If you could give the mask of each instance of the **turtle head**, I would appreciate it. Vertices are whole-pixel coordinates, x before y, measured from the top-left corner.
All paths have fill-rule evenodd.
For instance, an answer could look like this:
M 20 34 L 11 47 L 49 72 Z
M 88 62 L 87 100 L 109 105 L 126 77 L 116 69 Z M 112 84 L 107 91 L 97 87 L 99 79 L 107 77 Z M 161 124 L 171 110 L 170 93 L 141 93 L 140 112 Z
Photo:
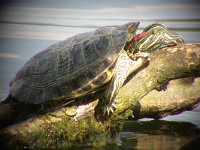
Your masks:
M 184 43 L 184 42 L 183 38 L 179 35 L 173 32 L 168 29 L 163 24 L 159 23 L 153 23 L 145 28 L 143 32 L 137 35 L 133 38 L 134 48 L 141 52 L 153 53 L 154 52 L 159 48 L 165 46 L 171 46 L 180 44 Z
M 158 23 L 155 23 L 145 28 L 143 32 L 133 37 L 132 38 L 131 40 L 127 42 L 124 48 L 131 57 L 135 54 L 139 52 L 142 53 L 151 54 L 153 53 L 162 46 L 171 46 L 179 44 L 181 44 L 184 42 L 182 37 L 179 35 L 175 33 L 170 31 L 162 24 Z

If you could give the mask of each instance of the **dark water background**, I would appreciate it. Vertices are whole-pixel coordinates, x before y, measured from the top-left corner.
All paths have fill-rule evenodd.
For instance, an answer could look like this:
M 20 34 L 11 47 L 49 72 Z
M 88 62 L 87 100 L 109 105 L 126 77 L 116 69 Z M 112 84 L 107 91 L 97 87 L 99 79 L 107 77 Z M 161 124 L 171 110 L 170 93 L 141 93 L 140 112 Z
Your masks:
M 0 100 L 3 100 L 7 96 L 9 87 L 9 82 L 24 63 L 32 56 L 48 46 L 56 42 L 77 34 L 93 30 L 99 27 L 107 25 L 119 25 L 131 21 L 140 20 L 141 22 L 138 32 L 141 32 L 144 27 L 154 22 L 159 22 L 164 24 L 171 30 L 178 33 L 184 38 L 186 43 L 200 42 L 200 7 L 199 2 L 191 1 L 177 1 L 179 0 L 161 2 L 157 0 L 153 0 L 146 2 L 142 0 L 133 4 L 131 0 L 121 1 L 117 0 L 112 2 L 105 0 L 95 3 L 89 0 L 83 1 L 74 0 L 64 1 L 61 0 L 56 2 L 51 0 L 49 1 L 43 0 L 41 1 L 27 2 L 20 0 L 19 1 L 2 3 L 1 7 L 0 24 Z M 140 121 L 125 121 L 124 129 L 120 135 L 122 142 L 122 146 L 118 147 L 112 146 L 108 146 L 101 149 L 179 149 L 183 147 L 192 149 L 191 145 L 194 145 L 200 143 L 200 139 L 195 137 L 199 135 L 200 121 L 200 106 L 192 111 L 187 111 L 178 115 L 165 117 L 161 120 L 150 120 L 144 119 Z

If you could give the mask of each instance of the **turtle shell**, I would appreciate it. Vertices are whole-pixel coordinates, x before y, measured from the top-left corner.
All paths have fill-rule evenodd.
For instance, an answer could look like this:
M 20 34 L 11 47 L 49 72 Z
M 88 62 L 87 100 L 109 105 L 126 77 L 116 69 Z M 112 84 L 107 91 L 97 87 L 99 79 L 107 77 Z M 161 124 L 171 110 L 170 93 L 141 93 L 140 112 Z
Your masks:
M 63 99 L 63 98 L 68 99 L 79 97 L 87 94 L 95 90 L 104 84 L 109 81 L 112 76 L 112 72 L 115 61 L 120 51 L 123 47 L 128 37 L 134 34 L 138 26 L 139 22 L 131 22 L 121 26 L 108 26 L 100 28 L 94 31 L 80 34 L 59 42 L 51 46 L 40 52 L 31 58 L 18 72 L 14 78 L 10 83 L 10 95 L 20 101 L 24 102 L 37 104 L 52 100 Z M 131 29 L 130 26 L 136 27 Z

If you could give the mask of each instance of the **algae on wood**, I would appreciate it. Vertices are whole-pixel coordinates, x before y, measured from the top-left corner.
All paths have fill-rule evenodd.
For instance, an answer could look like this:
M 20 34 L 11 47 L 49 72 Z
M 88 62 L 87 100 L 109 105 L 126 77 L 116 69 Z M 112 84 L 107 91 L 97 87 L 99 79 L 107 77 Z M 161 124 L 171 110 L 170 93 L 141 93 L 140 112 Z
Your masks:
M 126 83 L 120 91 L 117 97 L 117 108 L 110 119 L 108 121 L 100 122 L 96 121 L 94 117 L 94 109 L 97 103 L 98 94 L 102 94 L 103 90 L 89 97 L 91 101 L 87 104 L 88 108 L 82 113 L 77 114 L 77 110 L 81 110 L 81 106 L 64 107 L 53 111 L 30 118 L 20 123 L 9 126 L 0 130 L 0 141 L 5 144 L 4 146 L 10 147 L 18 145 L 19 147 L 42 148 L 55 148 L 88 145 L 93 145 L 99 143 L 96 145 L 103 145 L 106 143 L 111 143 L 116 142 L 118 133 L 121 129 L 122 120 L 133 116 L 137 119 L 138 118 L 149 117 L 158 118 L 163 116 L 192 108 L 199 101 L 200 97 L 200 71 L 200 43 L 196 44 L 183 44 L 178 46 L 162 48 L 153 55 L 148 63 L 136 73 L 130 76 Z

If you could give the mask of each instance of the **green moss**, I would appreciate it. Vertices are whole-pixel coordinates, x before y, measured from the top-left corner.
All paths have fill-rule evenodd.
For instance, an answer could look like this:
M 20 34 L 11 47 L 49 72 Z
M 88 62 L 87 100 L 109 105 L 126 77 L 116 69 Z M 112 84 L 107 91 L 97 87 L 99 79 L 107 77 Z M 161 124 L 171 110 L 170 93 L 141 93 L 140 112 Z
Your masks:
M 111 122 L 98 122 L 92 117 L 83 120 L 77 121 L 70 119 L 62 119 L 66 121 L 61 121 L 49 124 L 49 125 L 42 129 L 40 133 L 39 133 L 33 138 L 32 136 L 29 146 L 31 148 L 37 149 L 38 148 L 68 148 L 74 146 L 78 147 L 85 146 L 94 146 L 96 147 L 103 146 L 107 143 L 115 143 L 116 145 L 116 138 L 118 138 L 119 129 L 118 124 L 110 126 Z

